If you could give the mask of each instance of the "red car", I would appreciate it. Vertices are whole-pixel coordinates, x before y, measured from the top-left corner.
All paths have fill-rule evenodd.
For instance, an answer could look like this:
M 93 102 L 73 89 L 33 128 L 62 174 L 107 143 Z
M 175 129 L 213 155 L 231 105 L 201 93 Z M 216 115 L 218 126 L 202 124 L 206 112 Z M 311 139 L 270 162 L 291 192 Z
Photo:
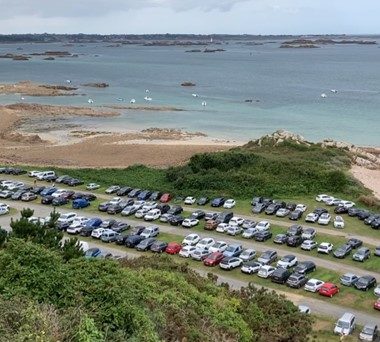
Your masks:
M 169 254 L 178 254 L 182 247 L 182 245 L 176 242 L 170 242 L 167 247 L 165 251 Z
M 224 257 L 223 253 L 219 252 L 213 252 L 213 253 L 208 256 L 208 257 L 204 259 L 204 265 L 207 266 L 215 266 L 219 264 L 222 260 Z
M 166 203 L 170 201 L 172 197 L 171 196 L 169 193 L 164 193 L 160 198 L 160 202 L 162 203 Z
M 332 297 L 340 291 L 337 285 L 336 285 L 332 283 L 325 283 L 319 290 L 319 294 L 325 296 Z
M 376 302 L 374 304 L 374 309 L 379 310 L 380 310 L 380 298 L 378 298 Z

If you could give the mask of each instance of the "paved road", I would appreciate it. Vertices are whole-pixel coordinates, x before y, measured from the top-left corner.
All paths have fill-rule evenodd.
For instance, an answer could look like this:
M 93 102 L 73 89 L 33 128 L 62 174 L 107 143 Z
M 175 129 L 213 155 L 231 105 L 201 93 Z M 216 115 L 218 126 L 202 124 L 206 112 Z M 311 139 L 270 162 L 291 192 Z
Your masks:
M 315 228 L 318 233 L 323 234 L 346 238 L 348 239 L 353 237 L 361 239 L 365 244 L 380 246 L 380 239 L 349 233 L 343 230 L 333 230 L 326 227 L 324 228 L 317 225 L 309 225 Z M 245 219 L 253 219 L 257 221 L 264 220 L 264 219 L 275 225 L 288 228 L 291 224 L 280 220 L 272 219 L 276 216 L 265 216 L 265 218 L 253 214 L 251 215 L 241 215 L 238 213 L 235 214 Z M 215 212 L 220 213 L 222 210 L 200 207 L 188 206 L 184 206 L 184 210 L 192 212 L 199 209 L 211 212 Z M 23 177 L 8 175 L 6 175 L 6 178 L 12 180 L 20 180 L 29 185 L 33 185 L 33 181 L 27 177 Z M 116 195 L 98 194 L 97 192 L 96 196 L 100 199 L 109 200 Z M 39 183 L 48 184 L 50 183 L 38 181 Z M 367 228 L 366 227 L 363 223 L 363 228 Z
M 238 240 L 232 237 L 212 231 L 206 231 L 200 235 L 212 237 L 216 240 L 222 240 L 229 244 L 237 243 L 241 243 L 244 248 L 253 248 L 258 252 L 262 252 L 269 249 L 274 249 L 281 255 L 293 254 L 297 257 L 299 261 L 306 260 L 313 261 L 318 266 L 328 269 L 337 270 L 341 273 L 352 272 L 358 275 L 372 275 L 378 279 L 380 279 L 380 272 L 373 272 L 361 269 L 361 268 L 341 263 L 338 259 L 332 260 L 328 260 L 299 253 L 296 251 L 290 251 L 279 246 L 273 247 L 268 246 L 262 243 L 256 242 L 252 240 Z M 35 211 L 35 216 L 45 217 L 49 215 L 52 210 L 52 206 L 46 206 L 33 203 L 28 203 L 28 204 L 17 201 L 4 201 L 13 207 L 19 210 L 25 207 L 29 207 Z M 155 223 L 150 223 L 160 227 L 160 232 L 168 233 L 185 237 L 193 231 L 190 229 L 185 229 L 168 225 L 162 225 Z M 126 221 L 133 225 L 141 225 L 142 221 L 137 219 L 127 219 Z M 109 219 L 111 216 L 100 212 L 95 216 L 105 219 Z M 70 210 L 62 208 L 58 208 L 59 212 L 70 212 Z M 4 222 L 3 227 L 7 227 L 6 222 Z M 87 216 L 90 214 L 88 213 L 82 212 Z
M 380 320 L 380 316 L 375 314 L 368 314 L 363 312 L 342 307 L 337 305 L 331 304 L 321 300 L 307 297 L 301 295 L 288 293 L 284 291 L 280 291 L 276 290 L 277 293 L 282 294 L 297 305 L 303 304 L 309 306 L 313 313 L 330 316 L 336 318 L 340 317 L 343 313 L 348 311 L 352 312 L 356 315 L 359 324 L 365 324 L 369 322 L 376 322 Z M 123 250 L 116 248 L 111 245 L 105 245 L 95 240 L 88 242 L 90 247 L 98 247 L 105 251 L 114 255 L 126 256 L 130 258 L 141 256 L 141 253 L 129 250 Z M 227 283 L 233 288 L 238 289 L 248 285 L 248 282 L 242 281 L 226 275 L 217 274 L 218 278 L 218 283 Z M 27 206 L 35 210 L 35 215 L 45 217 L 50 213 L 52 207 L 33 204 L 34 205 Z M 190 231 L 161 225 L 160 228 L 163 231 L 180 235 L 187 235 Z M 0 216 L 0 226 L 9 230 L 10 215 Z M 21 209 L 25 207 L 24 203 L 16 202 L 12 202 L 14 207 Z M 192 268 L 205 277 L 206 271 L 194 267 Z M 326 266 L 333 269 L 337 267 L 336 263 L 330 262 Z M 135 220 L 127 220 L 133 223 L 141 223 L 141 221 Z M 69 212 L 69 210 L 62 209 L 61 212 Z M 110 217 L 107 215 L 97 215 L 101 217 Z M 224 239 L 226 240 L 235 241 L 232 239 Z M 353 270 L 348 265 L 348 269 Z M 344 272 L 340 266 L 338 267 Z

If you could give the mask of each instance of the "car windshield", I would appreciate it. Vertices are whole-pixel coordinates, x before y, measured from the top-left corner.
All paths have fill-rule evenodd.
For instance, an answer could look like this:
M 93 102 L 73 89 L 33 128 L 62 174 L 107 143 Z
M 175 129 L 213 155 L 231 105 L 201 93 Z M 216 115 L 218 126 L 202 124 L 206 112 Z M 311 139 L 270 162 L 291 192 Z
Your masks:
M 366 334 L 371 335 L 374 333 L 374 327 L 369 327 L 365 326 L 362 331 L 362 333 Z
M 210 256 L 210 259 L 213 260 L 217 259 L 218 255 L 219 254 L 214 254 Z
M 349 323 L 341 320 L 339 320 L 336 325 L 337 325 L 337 327 L 345 329 L 348 329 L 349 327 Z
M 359 285 L 366 286 L 369 282 L 369 280 L 365 278 L 360 278 L 357 283 Z
M 226 251 L 229 252 L 234 252 L 235 251 L 235 247 L 231 246 L 227 247 Z
M 317 284 L 315 283 L 317 282 L 309 281 L 305 284 L 308 286 L 314 286 Z
M 362 250 L 360 248 L 357 252 L 358 255 L 364 255 L 366 252 L 366 250 Z
M 351 281 L 352 278 L 349 276 L 344 275 L 344 277 L 343 275 L 341 279 L 344 281 Z

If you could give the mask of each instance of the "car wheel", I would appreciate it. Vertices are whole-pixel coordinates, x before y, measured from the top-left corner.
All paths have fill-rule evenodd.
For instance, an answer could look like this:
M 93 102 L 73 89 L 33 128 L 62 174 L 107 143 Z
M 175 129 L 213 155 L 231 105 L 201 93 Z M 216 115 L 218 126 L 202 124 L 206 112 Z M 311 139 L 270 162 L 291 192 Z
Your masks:
M 332 296 L 334 295 L 330 294 L 330 298 L 334 297 Z

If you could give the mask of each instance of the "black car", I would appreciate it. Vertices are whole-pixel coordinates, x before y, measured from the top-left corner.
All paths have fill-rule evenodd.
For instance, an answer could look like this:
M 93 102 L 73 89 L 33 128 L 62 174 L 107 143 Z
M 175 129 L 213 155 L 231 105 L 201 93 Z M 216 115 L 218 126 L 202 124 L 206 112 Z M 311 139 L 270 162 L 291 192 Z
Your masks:
M 163 194 L 162 192 L 154 191 L 156 192 L 152 192 L 149 198 L 150 201 L 158 201 L 161 197 Z
M 58 222 L 57 225 L 57 229 L 61 231 L 66 231 L 67 229 L 68 227 L 69 229 L 70 224 L 71 223 L 66 221 L 64 222 Z
M 367 291 L 372 288 L 376 286 L 376 278 L 372 276 L 368 275 L 367 275 L 359 278 L 359 279 L 354 285 L 356 289 L 364 291 Z
M 288 228 L 287 233 L 288 236 L 293 236 L 300 235 L 298 236 L 302 235 L 303 231 L 303 227 L 300 225 L 292 225 L 292 226 Z
M 232 219 L 234 215 L 233 212 L 229 211 L 225 211 L 223 212 L 218 214 L 217 218 L 216 216 L 216 221 L 219 223 L 227 223 Z
M 45 204 L 47 205 L 51 204 L 54 198 L 53 196 L 49 195 L 47 196 L 45 196 L 41 198 L 41 204 Z
M 125 243 L 126 247 L 133 248 L 137 246 L 140 242 L 144 240 L 144 237 L 143 237 L 139 235 L 129 235 L 125 241 Z
M 156 241 L 151 245 L 150 250 L 153 252 L 160 253 L 164 252 L 166 248 L 168 245 L 168 243 L 163 241 Z
M 128 237 L 127 235 L 121 235 L 117 236 L 115 243 L 118 245 L 125 245 L 126 241 Z
M 100 228 L 111 229 L 111 228 L 116 222 L 116 220 L 114 219 L 106 219 L 108 220 L 103 220 L 100 226 Z
M 58 183 L 64 183 L 65 180 L 70 180 L 71 178 L 71 177 L 67 175 L 62 175 L 64 176 L 61 176 L 57 178 L 56 178 L 55 182 Z
M 300 288 L 306 284 L 308 280 L 308 278 L 304 275 L 306 274 L 294 273 L 290 275 L 286 282 L 287 286 L 291 287 L 292 288 Z
M 360 211 L 360 209 L 352 207 L 353 208 L 349 208 L 348 211 L 348 215 L 352 217 L 355 217 Z
M 134 226 L 136 227 L 132 228 L 132 231 L 131 229 L 130 235 L 139 235 L 144 231 L 146 227 L 144 226 Z
M 378 219 L 374 220 L 371 224 L 371 228 L 376 229 L 380 229 L 380 219 Z
M 286 234 L 277 234 L 274 239 L 273 242 L 277 244 L 286 244 L 288 237 Z
M 47 175 L 49 176 L 45 176 L 43 180 L 47 182 L 55 182 L 58 177 L 55 175 Z
M 214 198 L 211 202 L 211 206 L 214 207 L 219 207 L 223 206 L 225 202 L 225 198 L 221 197 L 217 198 Z
M 252 207 L 252 211 L 254 214 L 258 214 L 262 212 L 267 208 L 268 204 L 269 203 L 265 203 L 264 202 L 260 203 L 254 203 L 256 204 Z
M 370 216 L 364 220 L 364 224 L 369 225 L 373 224 L 371 223 L 378 219 L 380 219 L 380 215 L 378 214 L 374 214 Z
M 334 213 L 339 214 L 344 214 L 348 213 L 348 209 L 349 210 L 347 207 L 343 206 L 337 206 L 336 208 L 335 206 Z
M 339 247 L 333 252 L 333 256 L 337 258 L 343 258 L 351 253 L 352 249 L 352 246 L 348 244 L 345 244 Z
M 170 224 L 170 225 L 174 226 L 178 226 L 182 224 L 185 218 L 183 216 L 179 215 L 173 215 L 175 216 L 171 216 L 168 221 Z
M 156 208 L 160 210 L 161 212 L 161 214 L 165 214 L 166 213 L 170 210 L 170 205 L 162 203 L 160 204 L 158 204 Z
M 293 235 L 295 236 L 289 236 L 287 240 L 287 246 L 292 247 L 297 247 L 301 245 L 303 241 L 301 236 L 297 235 Z
M 364 210 L 362 210 L 358 212 L 356 216 L 357 216 L 359 220 L 364 220 L 372 215 L 372 213 L 368 211 Z
M 265 214 L 269 215 L 273 215 L 277 213 L 276 212 L 281 208 L 283 208 L 283 207 L 281 203 L 273 203 L 269 205 L 265 210 Z
M 72 187 L 82 185 L 85 183 L 82 180 L 78 179 L 74 179 L 76 178 L 69 180 L 67 183 L 67 185 Z
M 95 228 L 91 226 L 86 226 L 82 228 L 80 232 L 80 236 L 89 237 L 90 237 L 92 232 Z
M 141 192 L 137 195 L 137 199 L 140 200 L 149 200 L 147 199 L 151 196 L 152 192 L 148 190 L 145 190 Z
M 288 269 L 281 268 L 277 268 L 272 274 L 271 277 L 271 281 L 277 283 L 281 284 L 285 284 L 291 273 Z
M 45 186 L 36 186 L 34 187 L 29 191 L 34 193 L 36 194 L 40 194 L 45 188 Z
M 69 203 L 69 199 L 65 197 L 61 196 L 57 197 L 52 200 L 52 205 L 55 206 L 60 206 L 65 205 Z
M 130 225 L 128 223 L 124 222 L 115 222 L 110 228 L 115 231 L 115 232 L 120 233 L 130 228 Z
M 20 200 L 23 194 L 27 192 L 26 190 L 19 190 L 21 189 L 17 190 L 13 195 L 12 193 L 11 199 L 14 200 Z
M 320 216 L 324 213 L 328 213 L 328 210 L 324 208 L 317 208 L 312 212 L 318 215 L 319 216 Z
M 123 207 L 118 204 L 114 205 L 111 205 L 107 207 L 107 213 L 111 215 L 117 214 L 122 212 L 121 211 L 123 210 Z
M 217 220 L 216 219 L 218 215 L 218 213 L 213 212 L 209 212 L 205 214 L 205 221 L 213 220 Z
M 312 272 L 316 270 L 316 266 L 314 262 L 310 261 L 305 261 L 298 263 L 298 265 L 294 268 L 294 272 L 297 273 L 302 274 L 306 274 Z
M 102 202 L 104 203 L 100 203 L 98 206 L 98 210 L 102 212 L 106 212 L 109 206 L 110 206 L 109 202 Z
M 302 217 L 303 213 L 303 211 L 298 209 L 297 209 L 293 211 L 289 214 L 289 219 L 294 221 L 298 220 Z
M 91 202 L 92 201 L 96 200 L 97 198 L 97 196 L 93 194 L 89 193 L 84 193 L 82 197 L 84 199 Z
M 206 205 L 210 200 L 208 197 L 201 197 L 197 200 L 196 204 L 202 206 Z
M 180 206 L 172 206 L 167 212 L 168 214 L 173 215 L 178 215 L 182 213 L 183 212 L 183 208 Z
M 131 189 L 133 188 L 125 186 L 127 187 L 123 187 L 119 189 L 116 193 L 116 195 L 120 197 L 126 196 L 133 190 Z
M 136 197 L 141 193 L 141 189 L 136 189 L 138 188 L 131 190 L 128 195 L 128 196 L 132 198 Z
M 291 210 L 289 211 L 294 211 L 296 208 L 296 204 L 294 203 L 287 203 L 286 205 L 286 209 Z
M 190 218 L 198 219 L 199 220 L 204 218 L 206 214 L 203 210 L 198 210 L 194 211 L 191 215 Z
M 146 251 L 150 249 L 152 245 L 156 242 L 156 239 L 154 238 L 145 238 L 147 239 L 143 239 L 140 243 L 135 246 L 136 250 L 141 251 Z
M 252 202 L 251 200 L 251 205 L 253 206 L 257 203 L 262 203 L 263 201 L 263 197 L 253 197 Z
M 364 241 L 354 238 L 350 238 L 347 242 L 347 244 L 351 245 L 351 247 L 355 249 L 362 246 L 363 242 Z
M 271 238 L 272 238 L 272 232 L 268 231 L 260 231 L 254 236 L 255 240 L 259 242 L 263 242 Z

